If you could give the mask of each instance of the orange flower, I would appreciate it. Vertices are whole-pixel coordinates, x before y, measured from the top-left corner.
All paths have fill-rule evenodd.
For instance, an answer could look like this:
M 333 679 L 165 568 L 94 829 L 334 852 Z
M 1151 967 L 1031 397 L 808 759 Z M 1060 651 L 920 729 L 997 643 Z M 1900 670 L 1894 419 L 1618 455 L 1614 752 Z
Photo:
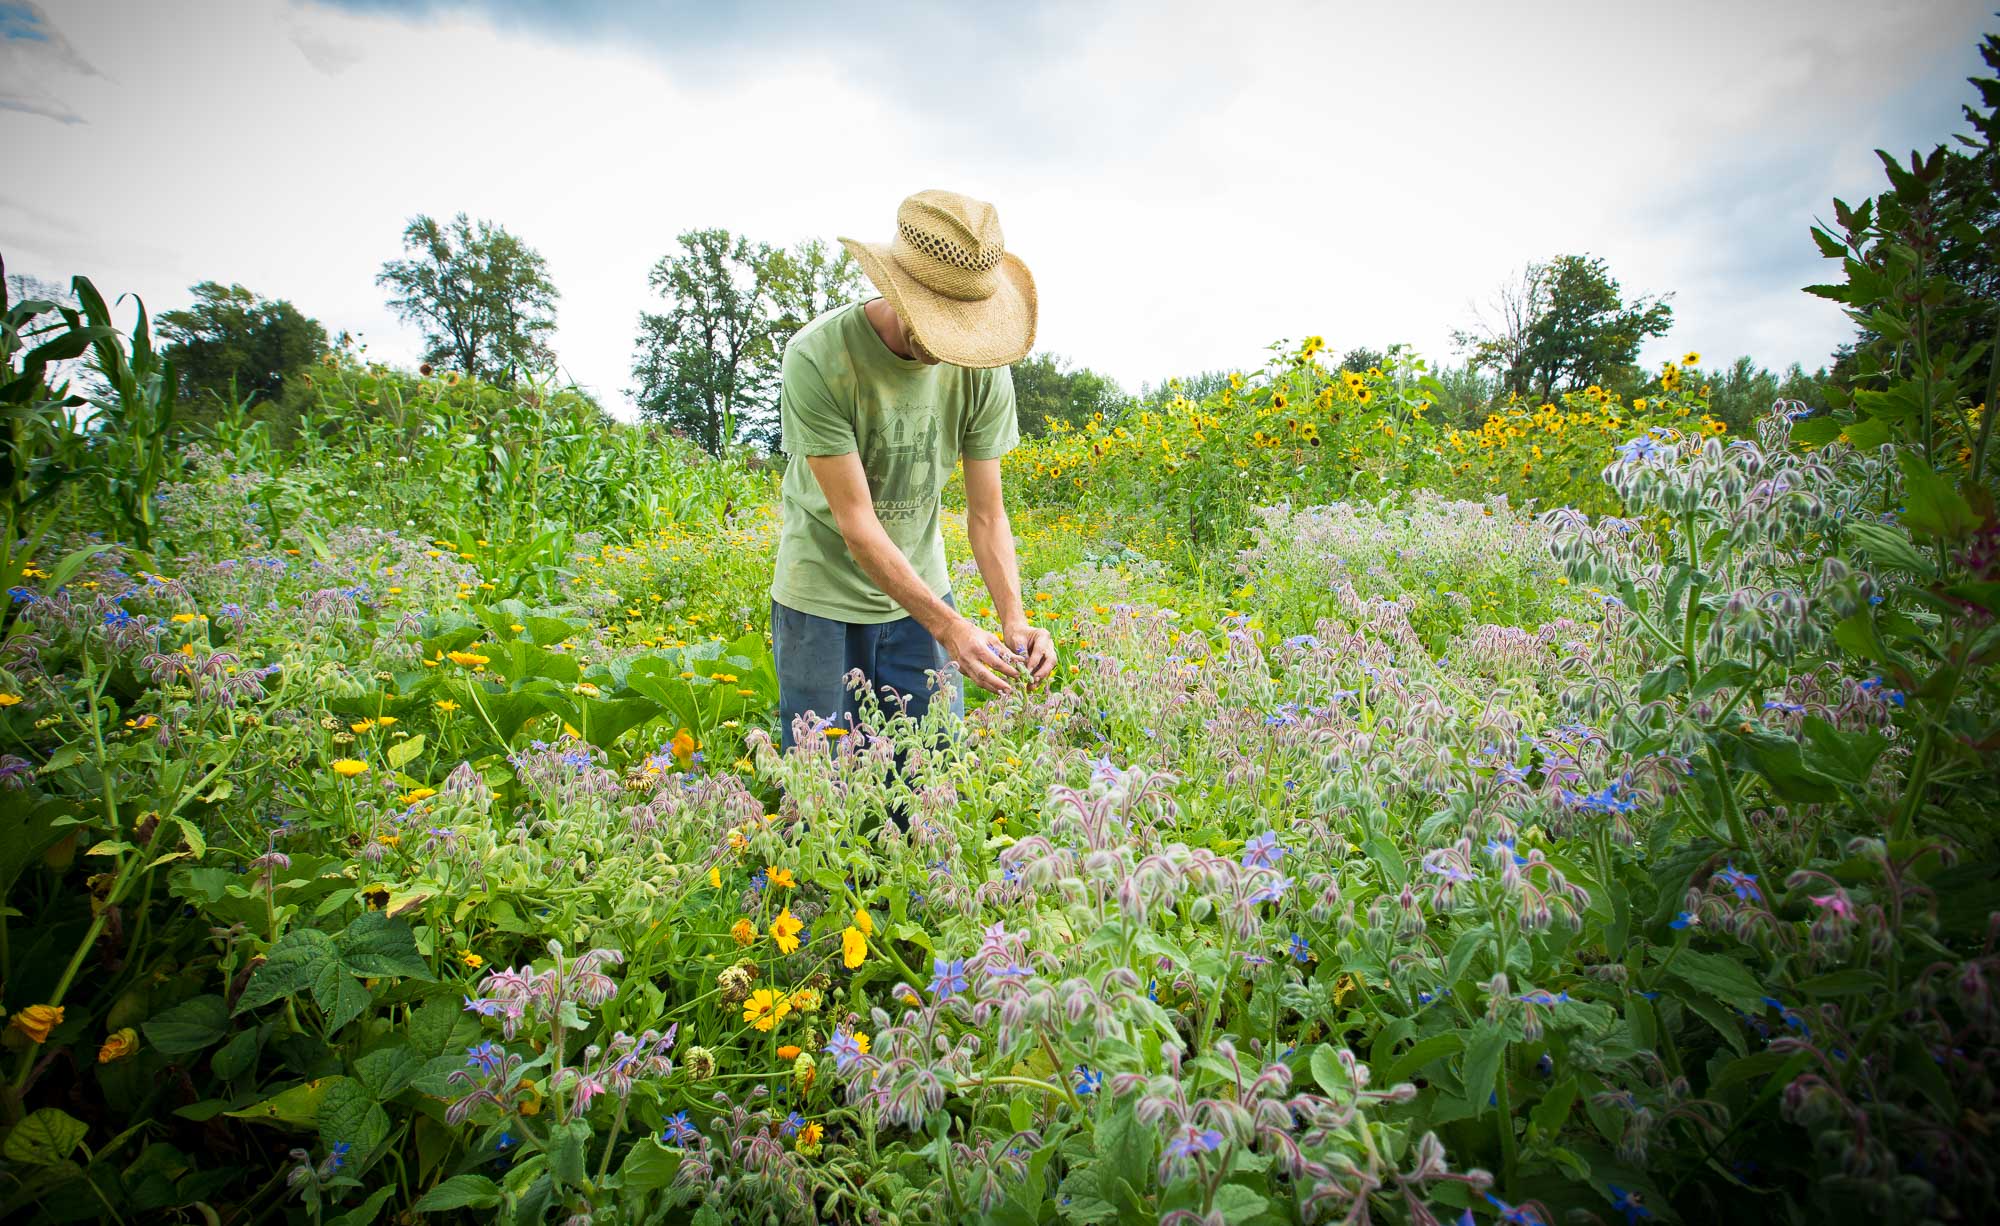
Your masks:
M 796 884 L 791 870 L 786 868 L 770 867 L 767 871 L 767 876 L 771 885 L 787 888 L 796 888 Z
M 781 1060 L 792 1061 L 800 1054 L 801 1048 L 795 1045 L 783 1045 L 778 1048 L 776 1053 Z
M 757 939 L 757 927 L 746 917 L 735 922 L 730 931 L 732 937 L 739 946 L 748 947 Z
M 18 1030 L 32 1042 L 38 1044 L 45 1043 L 53 1029 L 62 1023 L 65 1011 L 61 1005 L 37 1004 L 25 1008 L 12 1016 L 10 1023 L 12 1028 Z

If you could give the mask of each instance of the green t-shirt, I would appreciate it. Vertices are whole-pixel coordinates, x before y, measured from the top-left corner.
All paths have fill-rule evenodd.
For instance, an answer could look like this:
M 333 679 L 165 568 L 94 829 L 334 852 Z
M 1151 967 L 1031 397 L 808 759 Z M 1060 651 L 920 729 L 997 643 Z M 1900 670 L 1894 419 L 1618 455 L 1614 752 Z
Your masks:
M 783 524 L 770 596 L 780 604 L 799 611 L 850 623 L 883 623 L 907 615 L 853 560 L 806 457 L 859 453 L 875 510 L 885 531 L 933 592 L 942 597 L 950 591 L 940 524 L 941 493 L 961 457 L 993 460 L 1018 444 L 1015 397 L 1009 368 L 975 369 L 903 359 L 887 348 L 856 302 L 821 314 L 792 337 L 783 354 L 780 404 L 783 448 L 790 457 L 782 485 Z

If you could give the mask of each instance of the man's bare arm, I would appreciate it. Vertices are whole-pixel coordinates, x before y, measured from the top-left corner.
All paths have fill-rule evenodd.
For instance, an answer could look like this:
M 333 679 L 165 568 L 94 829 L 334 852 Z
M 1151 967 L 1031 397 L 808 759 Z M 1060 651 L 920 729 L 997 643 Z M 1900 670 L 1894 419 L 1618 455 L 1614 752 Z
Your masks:
M 1047 630 L 1033 627 L 1024 613 L 1016 550 L 1002 491 L 1000 460 L 966 458 L 963 463 L 968 512 L 967 523 L 969 543 L 1000 620 L 1004 640 L 1016 650 L 1028 656 L 1032 678 L 1040 682 L 1056 664 L 1052 638 Z
M 851 556 L 862 571 L 901 607 L 910 613 L 946 650 L 967 677 L 989 691 L 1005 694 L 1011 689 L 1002 677 L 1018 676 L 1019 668 L 1009 659 L 1000 640 L 990 632 L 977 627 L 932 592 L 884 530 L 874 511 L 866 476 L 856 452 L 837 456 L 807 456 L 807 465 L 819 483 Z

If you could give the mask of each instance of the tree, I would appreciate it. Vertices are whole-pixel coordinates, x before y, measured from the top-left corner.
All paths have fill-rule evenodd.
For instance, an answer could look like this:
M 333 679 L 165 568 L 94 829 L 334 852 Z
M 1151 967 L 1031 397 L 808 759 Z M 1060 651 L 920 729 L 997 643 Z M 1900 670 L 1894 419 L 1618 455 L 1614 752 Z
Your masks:
M 1480 318 L 1474 330 L 1454 333 L 1454 340 L 1468 353 L 1474 366 L 1494 371 L 1506 391 L 1543 400 L 1594 383 L 1629 381 L 1641 343 L 1649 337 L 1664 335 L 1671 325 L 1670 295 L 1639 296 L 1628 305 L 1601 257 L 1564 254 L 1545 264 L 1529 263 L 1515 279 L 1503 285 L 1495 302 L 1495 318 Z
M 178 373 L 182 397 L 192 405 L 207 401 L 276 400 L 288 378 L 312 364 L 328 351 L 328 337 L 322 326 L 285 300 L 266 300 L 241 285 L 204 281 L 190 288 L 196 302 L 188 309 L 163 312 L 158 319 L 160 333 L 168 343 L 164 352 Z
M 633 375 L 639 386 L 631 393 L 644 415 L 685 432 L 714 455 L 741 441 L 774 445 L 777 432 L 771 407 L 774 379 L 771 319 L 766 310 L 766 278 L 771 249 L 719 228 L 684 231 L 679 237 L 680 253 L 662 256 L 649 273 L 649 285 L 668 302 L 664 313 L 642 312 Z M 794 282 L 787 293 L 799 293 L 802 282 Z M 825 290 L 825 279 L 810 284 Z M 789 299 L 796 307 L 805 299 Z
M 1371 368 L 1379 368 L 1387 356 L 1382 352 L 1363 346 L 1348 350 L 1341 359 L 1340 370 L 1363 374 Z
M 1011 371 L 1021 432 L 1030 438 L 1046 434 L 1051 420 L 1077 426 L 1089 421 L 1095 414 L 1102 413 L 1110 420 L 1129 399 L 1115 381 L 1088 368 L 1068 369 L 1068 359 L 1052 353 L 1038 352 L 1015 364 Z
M 397 292 L 389 304 L 423 332 L 428 363 L 453 366 L 469 375 L 510 387 L 520 374 L 553 366 L 554 356 L 546 340 L 555 329 L 554 304 L 559 294 L 548 277 L 544 257 L 506 230 L 482 219 L 474 225 L 462 211 L 446 228 L 425 214 L 412 219 L 403 235 L 404 248 L 415 256 L 386 262 L 376 282 Z
M 773 357 L 781 355 L 786 344 L 799 329 L 823 312 L 859 299 L 865 283 L 859 266 L 843 246 L 830 248 L 820 240 L 812 238 L 790 249 L 772 248 L 765 251 L 759 272 L 769 313 L 767 332 Z

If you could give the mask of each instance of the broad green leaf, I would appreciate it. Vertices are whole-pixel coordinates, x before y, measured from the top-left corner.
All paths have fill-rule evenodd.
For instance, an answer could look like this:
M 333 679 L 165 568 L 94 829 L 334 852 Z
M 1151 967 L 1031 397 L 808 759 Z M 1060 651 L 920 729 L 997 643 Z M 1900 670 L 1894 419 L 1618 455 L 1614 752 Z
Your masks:
M 347 1170 L 351 1173 L 357 1172 L 367 1165 L 388 1135 L 391 1124 L 386 1112 L 378 1105 L 366 1086 L 351 1077 L 330 1078 L 316 1117 L 322 1143 L 328 1150 L 341 1143 L 348 1144 Z
M 501 1197 L 500 1187 L 483 1175 L 467 1173 L 453 1176 L 429 1191 L 412 1207 L 415 1212 L 440 1212 L 462 1208 L 485 1209 L 497 1205 Z M 645 1148 L 647 1143 L 641 1142 L 633 1151 Z M 627 1167 L 632 1163 L 628 1156 Z
M 1741 964 L 1725 956 L 1690 949 L 1681 949 L 1667 968 L 1667 973 L 1692 988 L 1744 1012 L 1755 1012 L 1762 1008 L 1762 999 L 1767 993 Z
M 330 1087 L 338 1078 L 322 1078 L 291 1087 L 247 1108 L 226 1113 L 229 1117 L 258 1122 L 289 1125 L 302 1128 L 313 1126 L 317 1121 L 320 1102 Z
M 1378 1081 L 1377 1089 L 1386 1089 L 1408 1081 L 1424 1068 L 1437 1060 L 1457 1054 L 1466 1047 L 1465 1031 L 1455 1029 L 1420 1040 L 1409 1049 L 1396 1057 Z
M 420 733 L 393 744 L 388 748 L 385 755 L 388 765 L 393 769 L 400 769 L 406 764 L 423 753 L 427 739 L 424 734 Z
M 353 974 L 366 977 L 402 976 L 427 981 L 433 978 L 428 964 L 418 950 L 413 932 L 406 921 L 390 918 L 380 911 L 370 911 L 360 915 L 335 941 L 340 962 Z
M 378 1216 L 383 1205 L 400 1190 L 396 1184 L 392 1183 L 375 1191 L 360 1205 L 345 1213 L 327 1220 L 327 1226 L 371 1226 Z
M 221 996 L 205 995 L 188 1000 L 143 1022 L 142 1029 L 150 1045 L 162 1054 L 177 1056 L 201 1051 L 221 1040 L 228 1031 L 229 1009 Z
M 274 945 L 263 963 L 252 976 L 234 1010 L 237 1015 L 283 997 L 296 995 L 312 987 L 327 964 L 335 962 L 337 957 L 333 938 L 319 929 L 299 928 L 287 933 Z
M 86 1124 L 58 1109 L 44 1107 L 33 1112 L 12 1129 L 0 1149 L 0 1156 L 25 1166 L 46 1167 L 64 1161 L 81 1145 L 88 1131 Z
M 378 1101 L 387 1101 L 408 1086 L 424 1062 L 409 1045 L 401 1042 L 366 1053 L 355 1060 L 355 1070 L 361 1081 Z
M 1482 1019 L 1475 1026 L 1466 1046 L 1464 1069 L 1465 1095 L 1476 1116 L 1487 1109 L 1489 1098 L 1493 1095 L 1507 1046 L 1507 1035 L 1499 1023 Z
M 663 1147 L 655 1140 L 643 1138 L 633 1145 L 619 1169 L 621 1190 L 628 1193 L 645 1193 L 669 1186 L 680 1168 L 683 1158 L 682 1151 Z

